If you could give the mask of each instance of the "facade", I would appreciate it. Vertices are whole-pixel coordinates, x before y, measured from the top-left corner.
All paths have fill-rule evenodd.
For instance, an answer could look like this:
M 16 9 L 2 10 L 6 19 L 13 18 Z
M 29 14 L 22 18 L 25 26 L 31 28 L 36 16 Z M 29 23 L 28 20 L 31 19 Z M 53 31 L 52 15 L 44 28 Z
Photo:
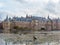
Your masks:
M 0 29 L 3 29 L 3 25 L 2 27 L 3 23 L 1 21 L 0 25 Z
M 3 22 L 3 26 L 4 32 L 9 33 L 10 31 L 9 32 L 10 28 L 11 24 L 10 26 L 11 22 Z
M 60 30 L 60 20 L 59 22 L 60 19 L 50 19 L 48 16 L 48 19 L 36 17 L 31 17 L 33 16 L 29 17 L 23 18 L 18 18 L 14 17 L 14 18 L 9 20 L 7 16 L 5 21 L 3 21 L 3 28 L 6 30 L 12 29 L 14 26 L 23 27 L 31 28 L 31 29 L 35 31 L 36 30 L 41 30 L 42 29 L 50 31 L 53 30 Z M 7 32 L 9 32 L 8 30 Z

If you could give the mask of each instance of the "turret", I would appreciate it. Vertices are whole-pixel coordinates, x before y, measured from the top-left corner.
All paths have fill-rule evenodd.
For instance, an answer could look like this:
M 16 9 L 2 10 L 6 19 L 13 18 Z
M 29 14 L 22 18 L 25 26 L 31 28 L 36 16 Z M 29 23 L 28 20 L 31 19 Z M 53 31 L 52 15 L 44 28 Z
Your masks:
M 9 22 L 9 19 L 7 14 L 5 21 Z

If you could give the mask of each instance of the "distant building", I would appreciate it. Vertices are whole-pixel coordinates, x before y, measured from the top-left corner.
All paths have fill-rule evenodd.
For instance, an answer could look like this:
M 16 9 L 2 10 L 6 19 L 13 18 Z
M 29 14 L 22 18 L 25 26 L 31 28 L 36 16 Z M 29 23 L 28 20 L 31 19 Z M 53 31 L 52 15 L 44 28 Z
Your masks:
M 39 30 L 44 29 L 49 31 L 52 30 L 60 30 L 60 19 L 51 19 L 50 20 L 49 15 L 47 19 L 42 17 L 30 16 L 22 17 L 18 17 L 8 18 L 8 15 L 5 20 L 3 22 L 3 27 L 5 30 L 5 32 L 9 32 L 9 29 L 12 29 L 14 26 L 23 27 L 31 28 L 33 30 Z

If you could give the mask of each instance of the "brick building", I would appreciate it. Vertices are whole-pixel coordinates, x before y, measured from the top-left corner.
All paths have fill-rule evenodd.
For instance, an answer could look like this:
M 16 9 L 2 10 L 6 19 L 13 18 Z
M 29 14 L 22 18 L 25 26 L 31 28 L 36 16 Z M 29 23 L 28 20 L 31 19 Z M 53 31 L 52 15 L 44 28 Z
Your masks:
M 49 18 L 49 15 L 47 19 L 44 18 L 39 18 L 39 17 L 36 18 L 36 17 L 32 17 L 32 16 L 31 17 L 27 17 L 27 18 L 18 18 L 16 19 L 16 17 L 15 17 L 11 20 L 8 18 L 8 16 L 6 17 L 6 21 L 3 21 L 3 28 L 6 30 L 7 30 L 7 33 L 9 29 L 13 28 L 14 26 L 18 26 L 18 27 L 28 27 L 28 28 L 31 28 L 32 30 L 40 30 L 43 28 L 46 30 L 50 31 L 50 30 L 60 30 L 60 19 L 51 19 Z M 40 19 L 42 19 L 41 21 Z M 18 21 L 17 21 L 18 20 Z

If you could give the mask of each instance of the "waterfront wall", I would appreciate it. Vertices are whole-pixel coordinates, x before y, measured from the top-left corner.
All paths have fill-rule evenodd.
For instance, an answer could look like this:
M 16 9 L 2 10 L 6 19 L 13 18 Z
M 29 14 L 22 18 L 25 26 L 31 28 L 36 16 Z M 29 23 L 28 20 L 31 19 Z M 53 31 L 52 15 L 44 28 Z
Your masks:
M 7 22 L 3 22 L 2 25 L 3 23 L 3 27 L 5 30 L 12 29 L 13 29 L 14 26 L 22 27 L 26 27 L 31 29 L 34 30 L 42 30 L 42 28 L 47 31 L 56 30 L 60 30 L 60 22 L 52 21 L 47 21 L 43 22 L 42 20 L 42 22 L 37 20 L 32 20 L 32 22 L 28 22 L 20 21 L 9 22 L 11 21 Z

